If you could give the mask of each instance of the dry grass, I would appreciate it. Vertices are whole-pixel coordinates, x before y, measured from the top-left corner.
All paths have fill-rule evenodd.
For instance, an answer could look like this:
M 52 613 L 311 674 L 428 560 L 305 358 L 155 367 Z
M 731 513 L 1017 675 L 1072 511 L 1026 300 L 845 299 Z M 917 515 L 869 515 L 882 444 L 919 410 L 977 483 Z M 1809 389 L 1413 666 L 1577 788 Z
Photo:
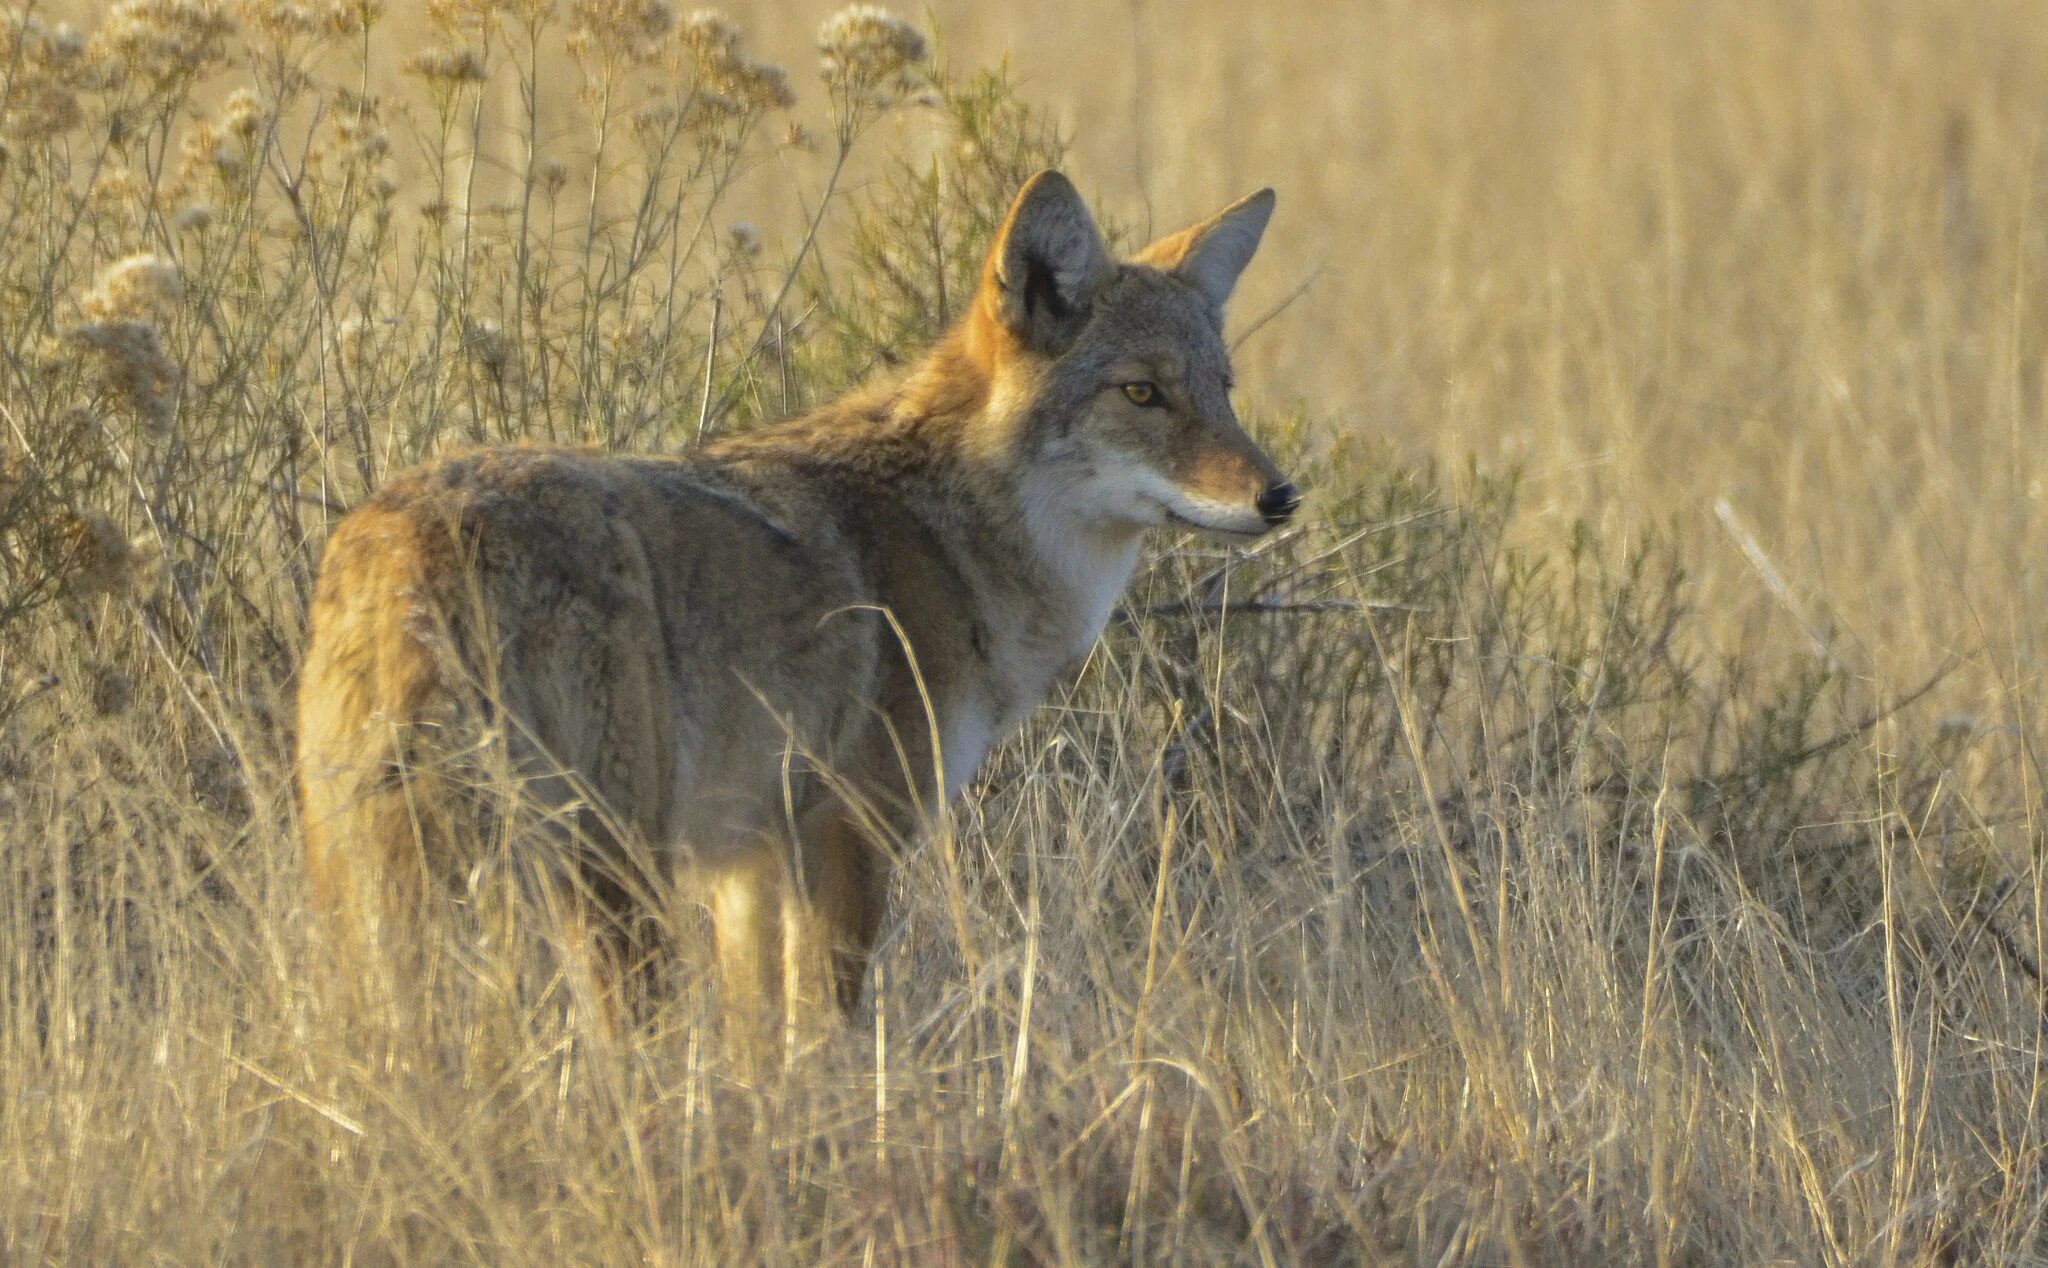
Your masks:
M 2048 931 L 2035 702 L 2044 624 L 2042 129 L 2048 33 L 2031 3 L 1392 4 L 1186 21 L 1145 1 L 1027 29 L 992 8 L 941 12 L 948 65 L 897 85 L 889 32 L 821 83 L 807 45 L 819 13 L 665 34 L 655 5 L 451 3 L 361 30 L 355 4 L 260 4 L 217 26 L 204 0 L 149 0 L 0 44 L 0 1247 L 10 1261 L 510 1261 L 2017 1262 L 2044 1252 L 2042 962 Z M 317 991 L 287 774 L 289 694 L 311 566 L 334 515 L 390 471 L 458 442 L 525 437 L 669 449 L 822 398 L 916 346 L 955 312 L 991 216 L 1071 132 L 1070 163 L 1134 238 L 1269 181 L 1283 203 L 1239 326 L 1324 271 L 1242 349 L 1257 423 L 1314 493 L 1303 529 L 1248 555 L 1164 549 L 1079 681 L 1002 750 L 955 817 L 905 862 L 870 1010 L 765 1077 L 729 1062 L 687 957 L 639 1031 L 615 1048 L 586 1030 L 538 912 L 476 900 L 398 1017 L 369 1019 Z M 1008 47 L 1026 87 L 972 71 Z

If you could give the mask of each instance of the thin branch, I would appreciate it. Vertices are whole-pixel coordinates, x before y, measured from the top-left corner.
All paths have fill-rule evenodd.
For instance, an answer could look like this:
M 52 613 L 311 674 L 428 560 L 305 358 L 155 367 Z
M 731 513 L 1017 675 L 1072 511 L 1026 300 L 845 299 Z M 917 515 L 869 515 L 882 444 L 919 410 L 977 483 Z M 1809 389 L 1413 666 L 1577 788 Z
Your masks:
M 1427 610 L 1412 605 L 1345 599 L 1302 600 L 1294 601 L 1256 598 L 1230 601 L 1216 599 L 1191 602 L 1160 603 L 1137 609 L 1120 608 L 1114 619 L 1119 624 L 1134 624 L 1147 619 L 1219 614 L 1277 615 L 1377 611 L 1422 612 Z
M 277 481 L 266 481 L 263 486 L 273 494 L 293 499 L 317 507 L 337 518 L 348 514 L 352 507 L 324 493 L 312 493 L 292 487 Z
M 1326 266 L 1319 263 L 1308 272 L 1301 281 L 1276 303 L 1240 331 L 1231 342 L 1230 347 L 1233 354 L 1255 334 L 1305 295 L 1326 271 Z
M 712 301 L 699 412 L 696 431 L 696 442 L 700 447 L 705 439 L 709 425 L 715 359 L 719 341 L 723 296 L 721 290 L 714 290 L 711 297 Z
M 773 322 L 793 288 L 814 245 L 843 173 L 852 147 L 850 137 L 843 137 L 820 198 L 776 295 L 763 312 L 763 319 L 760 331 L 736 367 L 736 376 L 721 393 L 716 404 L 707 410 L 700 419 L 700 432 L 707 422 L 715 423 L 729 407 L 742 379 L 757 359 L 774 330 Z
M 1844 668 L 1831 650 L 1830 641 L 1807 616 L 1783 575 L 1742 521 L 1726 497 L 1715 499 L 1714 511 L 1738 549 L 1750 564 L 1762 583 L 1806 635 L 1817 654 L 1833 669 L 1839 672 Z
M 1952 659 L 1938 669 L 1916 689 L 1869 714 L 1825 739 L 1808 746 L 1785 759 L 1788 765 L 1797 766 L 1836 750 L 1873 729 L 1878 725 L 1926 697 L 1962 665 L 1960 661 Z
M 2042 984 L 2042 974 L 2039 965 L 1997 917 L 2007 900 L 2018 888 L 2011 876 L 2001 878 L 1989 899 L 1979 896 L 1970 902 L 1969 913 L 1978 919 L 1980 931 L 1989 933 L 1995 945 L 2015 966 L 2038 986 Z M 1965 946 L 1961 950 L 1966 952 L 1970 949 Z

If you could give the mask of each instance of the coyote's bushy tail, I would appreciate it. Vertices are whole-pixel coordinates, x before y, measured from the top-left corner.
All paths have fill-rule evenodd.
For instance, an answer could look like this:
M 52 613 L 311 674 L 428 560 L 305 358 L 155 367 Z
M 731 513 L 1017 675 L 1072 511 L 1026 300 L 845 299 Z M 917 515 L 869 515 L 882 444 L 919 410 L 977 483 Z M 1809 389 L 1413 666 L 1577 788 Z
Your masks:
M 459 713 L 444 650 L 435 647 L 432 586 L 414 524 L 407 517 L 366 508 L 348 519 L 330 541 L 310 615 L 314 632 L 298 685 L 297 785 L 314 905 L 342 928 L 373 942 L 414 921 L 432 878 L 446 871 L 460 795 L 446 768 L 445 751 Z

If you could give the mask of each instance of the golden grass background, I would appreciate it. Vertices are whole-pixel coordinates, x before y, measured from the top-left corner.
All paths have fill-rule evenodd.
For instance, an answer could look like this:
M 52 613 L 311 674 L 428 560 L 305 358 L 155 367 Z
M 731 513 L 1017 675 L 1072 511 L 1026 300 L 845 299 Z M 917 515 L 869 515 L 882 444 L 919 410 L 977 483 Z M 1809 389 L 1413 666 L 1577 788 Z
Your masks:
M 1877 671 L 1911 674 L 1923 654 L 1998 649 L 2009 666 L 2027 663 L 2043 553 L 2038 304 L 2048 25 L 2025 0 L 1982 0 L 1953 8 L 1891 0 L 1809 0 L 1787 5 L 1277 4 L 1240 18 L 1145 3 L 930 6 L 933 30 L 955 65 L 1009 63 L 1021 92 L 1068 138 L 1075 176 L 1131 239 L 1165 232 L 1265 183 L 1280 190 L 1284 210 L 1236 304 L 1240 320 L 1285 304 L 1240 353 L 1246 390 L 1273 407 L 1306 407 L 1326 429 L 1392 440 L 1407 456 L 1525 471 L 1544 514 L 1629 528 L 1673 523 L 1702 542 L 1690 561 L 1697 576 L 1732 574 L 1714 607 L 1772 606 L 1714 508 L 1723 497 L 1764 544 L 1816 627 L 1839 628 Z M 733 8 L 756 54 L 806 73 L 823 10 Z M 789 189 L 819 183 L 826 156 L 788 155 L 754 178 L 731 218 L 800 226 Z M 422 14 L 397 5 L 380 26 L 373 79 L 392 86 L 404 56 L 430 40 Z M 544 133 L 574 139 L 585 117 L 570 91 L 582 76 L 559 58 L 542 108 Z M 98 5 L 70 0 L 47 10 L 90 19 Z M 502 124 L 516 109 L 508 83 L 491 102 Z M 820 127 L 818 101 L 804 100 L 792 116 Z
M 856 1032 L 832 1037 L 772 1075 L 726 1060 L 701 983 L 678 967 L 671 1000 L 621 1049 L 608 1048 L 566 1003 L 541 924 L 456 941 L 397 1021 L 353 1015 L 316 990 L 285 761 L 297 576 L 317 551 L 325 511 L 282 505 L 360 492 L 349 450 L 299 457 L 291 421 L 315 417 L 326 378 L 269 346 L 251 387 L 226 405 L 188 394 L 178 423 L 200 483 L 146 603 L 115 586 L 55 598 L 0 629 L 0 1248 L 20 1262 L 2029 1262 L 2043 1257 L 2042 958 L 2047 916 L 2037 749 L 2043 574 L 2048 18 L 2027 0 L 942 6 L 930 18 L 947 61 L 968 69 L 1006 56 L 1023 99 L 1072 140 L 1065 166 L 1129 240 L 1167 230 L 1262 183 L 1281 207 L 1234 314 L 1248 414 L 1301 469 L 1314 512 L 1282 549 L 1235 562 L 1197 548 L 1167 552 L 1084 676 L 993 763 L 956 825 L 905 863 L 898 923 Z M 374 355 L 391 367 L 368 470 L 453 442 L 404 411 L 443 402 L 453 420 L 477 341 L 455 337 L 437 356 L 408 327 Z M 717 214 L 767 238 L 760 283 L 771 289 L 827 179 L 824 154 L 769 147 Z M 111 230 L 47 252 L 73 262 L 41 293 L 18 279 L 4 312 L 10 362 L 74 318 L 76 297 L 107 260 L 159 244 Z M 873 123 L 840 196 L 886 198 L 893 155 L 969 167 L 940 111 L 897 110 Z M 600 436 L 682 443 L 693 421 L 701 307 L 670 347 L 687 367 L 610 379 L 613 401 L 661 403 L 658 423 Z M 800 94 L 794 117 L 829 135 L 811 72 L 821 7 L 734 9 L 754 54 L 788 64 Z M 198 371 L 292 292 L 249 280 L 203 295 L 234 339 L 186 315 L 171 328 L 177 357 Z M 53 492 L 44 514 L 97 511 L 138 537 L 178 492 L 121 478 Z M 868 362 L 875 333 L 823 304 L 841 343 L 820 336 L 786 360 L 814 400 Z M 553 54 L 542 129 L 582 181 L 586 130 L 566 58 Z M 370 80 L 418 100 L 399 64 L 431 37 L 419 15 L 393 12 L 375 35 Z M 840 271 L 801 290 L 866 285 L 850 211 L 824 222 L 820 258 Z M 1319 614 L 1228 615 L 1202 609 L 1224 595 L 1374 605 Z M 392 127 L 403 223 L 427 170 L 412 132 Z M 11 378 L 9 424 L 62 414 Z M 11 568 L 40 530 L 0 516 Z M 732 423 L 774 411 L 751 379 Z M 242 79 L 229 70 L 198 86 L 208 108 Z M 517 115 L 502 79 L 485 93 L 499 121 Z
M 1712 510 L 1721 497 L 1753 528 L 1816 624 L 1838 626 L 1862 669 L 1908 675 L 1925 659 L 1994 647 L 2022 678 L 2038 660 L 2041 588 L 2042 106 L 2048 95 L 2048 24 L 2030 4 L 1804 0 L 1786 5 L 1277 4 L 1237 18 L 1146 4 L 937 9 L 943 28 L 978 58 L 1009 50 L 1027 89 L 1054 105 L 1074 138 L 1077 171 L 1128 221 L 1166 226 L 1260 183 L 1280 189 L 1283 211 L 1239 309 L 1256 313 L 1313 272 L 1313 288 L 1246 348 L 1251 388 L 1269 400 L 1304 402 L 1327 425 L 1394 438 L 1406 453 L 1524 467 L 1545 512 L 1615 525 L 1676 522 L 1721 611 L 1769 602 Z

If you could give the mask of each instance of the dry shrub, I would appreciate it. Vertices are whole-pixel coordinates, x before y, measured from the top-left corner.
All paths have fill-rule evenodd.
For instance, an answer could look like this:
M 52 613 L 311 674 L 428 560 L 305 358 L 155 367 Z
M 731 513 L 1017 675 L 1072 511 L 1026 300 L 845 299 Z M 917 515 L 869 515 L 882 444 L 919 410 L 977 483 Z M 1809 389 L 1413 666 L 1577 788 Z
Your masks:
M 999 73 L 936 65 L 915 28 L 865 8 L 824 28 L 820 118 L 726 18 L 656 4 L 438 0 L 396 91 L 377 90 L 378 6 L 130 0 L 93 33 L 8 19 L 0 262 L 0 1062 L 0 1242 L 14 1259 L 952 1261 L 1978 1261 L 2039 1252 L 2040 880 L 2023 736 L 1929 717 L 1903 693 L 1842 672 L 1830 648 L 1747 642 L 1696 613 L 1684 544 L 1527 516 L 1514 479 L 1412 467 L 1309 416 L 1260 419 L 1316 501 L 1304 525 L 1248 552 L 1164 542 L 1084 674 L 999 753 L 951 821 L 906 854 L 870 1005 L 851 1032 L 806 1038 L 765 1071 L 725 1053 L 700 972 L 701 918 L 664 907 L 667 957 L 625 1042 L 591 1033 L 560 917 L 518 875 L 543 829 L 514 798 L 418 971 L 370 1010 L 327 995 L 328 956 L 309 931 L 289 786 L 290 694 L 308 582 L 326 528 L 390 472 L 460 442 L 530 439 L 666 450 L 815 401 L 906 355 L 959 313 L 988 233 L 1023 174 L 1060 156 L 1061 139 Z M 766 235 L 735 211 L 778 151 L 805 176 L 804 222 Z M 585 85 L 573 135 L 543 118 L 542 90 L 564 41 Z

